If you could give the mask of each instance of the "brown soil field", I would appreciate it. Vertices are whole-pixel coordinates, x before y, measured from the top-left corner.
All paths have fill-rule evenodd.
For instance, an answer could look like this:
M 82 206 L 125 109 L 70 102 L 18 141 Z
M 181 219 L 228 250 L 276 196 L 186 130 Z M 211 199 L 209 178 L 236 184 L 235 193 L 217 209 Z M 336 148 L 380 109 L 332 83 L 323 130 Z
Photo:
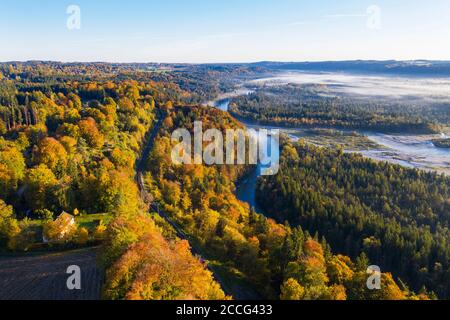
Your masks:
M 102 274 L 97 267 L 96 261 L 98 248 L 90 248 L 72 251 L 39 255 L 26 255 L 18 257 L 0 257 L 0 300 L 96 300 L 101 298 L 101 288 L 103 281 Z M 80 267 L 81 271 L 81 290 L 69 290 L 66 283 L 70 274 L 66 274 L 67 268 L 72 265 L 76 265 Z

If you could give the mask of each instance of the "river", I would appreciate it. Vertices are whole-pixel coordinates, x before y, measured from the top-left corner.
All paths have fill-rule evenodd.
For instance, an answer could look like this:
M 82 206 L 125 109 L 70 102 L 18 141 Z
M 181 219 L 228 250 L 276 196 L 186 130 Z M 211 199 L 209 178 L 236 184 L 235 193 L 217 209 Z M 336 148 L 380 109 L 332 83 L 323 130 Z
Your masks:
M 410 168 L 415 168 L 433 171 L 450 175 L 450 149 L 436 148 L 430 140 L 441 137 L 438 135 L 392 135 L 375 132 L 357 131 L 360 134 L 365 136 L 381 147 L 363 151 L 345 150 L 348 152 L 353 152 L 360 153 L 369 158 L 380 161 L 386 161 L 404 166 Z M 246 202 L 252 207 L 254 207 L 258 212 L 262 212 L 258 206 L 255 199 L 256 193 L 257 180 L 260 175 L 261 167 L 259 166 L 256 170 L 246 177 L 238 184 L 236 194 L 239 200 Z M 241 121 L 246 127 L 256 129 L 262 128 L 267 129 L 280 129 L 280 132 L 286 134 L 295 140 L 305 135 L 305 128 L 285 128 L 257 125 Z M 232 97 L 243 94 L 249 94 L 250 90 L 241 89 L 236 91 L 209 103 L 222 111 L 228 112 L 229 103 Z

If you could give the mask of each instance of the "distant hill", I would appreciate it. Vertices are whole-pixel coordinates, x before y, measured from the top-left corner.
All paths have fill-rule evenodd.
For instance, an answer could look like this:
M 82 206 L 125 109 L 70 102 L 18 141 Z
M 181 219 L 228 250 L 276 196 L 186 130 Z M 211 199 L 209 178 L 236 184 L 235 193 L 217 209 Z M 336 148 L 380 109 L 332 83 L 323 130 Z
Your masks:
M 257 74 L 270 73 L 274 71 L 289 71 L 322 72 L 340 72 L 360 74 L 370 74 L 427 77 L 450 77 L 450 61 L 442 61 L 420 60 L 404 61 L 388 60 L 384 61 L 366 60 L 355 60 L 351 61 L 333 61 L 311 62 L 285 62 L 267 61 L 252 63 L 213 63 L 197 64 L 175 63 L 122 63 L 90 62 L 86 63 L 78 62 L 67 63 L 52 61 L 30 61 L 22 62 L 16 61 L 4 62 L 0 62 L 0 68 L 26 66 L 35 67 L 40 65 L 57 69 L 63 68 L 66 74 L 68 70 L 89 67 L 98 71 L 118 73 L 116 72 L 145 71 L 168 71 L 189 73 L 198 72 L 206 73 L 211 72 L 225 73 L 236 76 L 249 76 Z
M 396 75 L 425 76 L 450 77 L 450 61 L 431 61 L 425 60 L 403 61 L 390 60 L 386 61 L 369 61 L 357 60 L 355 61 L 335 61 L 313 62 L 261 62 L 255 63 L 252 65 L 273 70 L 290 70 L 322 72 L 340 72 L 384 74 Z

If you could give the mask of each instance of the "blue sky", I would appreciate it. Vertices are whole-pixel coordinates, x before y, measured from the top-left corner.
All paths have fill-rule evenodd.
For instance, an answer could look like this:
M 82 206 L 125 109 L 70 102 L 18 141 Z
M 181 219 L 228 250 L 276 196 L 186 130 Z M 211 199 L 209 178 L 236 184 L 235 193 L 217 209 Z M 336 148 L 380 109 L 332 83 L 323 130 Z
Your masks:
M 45 60 L 73 61 L 146 62 L 243 62 L 267 60 L 292 61 L 345 60 L 350 59 L 425 59 L 450 60 L 450 1 L 445 0 L 230 0 L 15 0 L 0 0 L 0 61 L 40 59 Z M 68 5 L 78 5 L 81 11 L 81 29 L 69 30 L 66 23 L 70 15 L 66 13 Z M 367 11 L 370 6 L 378 10 Z

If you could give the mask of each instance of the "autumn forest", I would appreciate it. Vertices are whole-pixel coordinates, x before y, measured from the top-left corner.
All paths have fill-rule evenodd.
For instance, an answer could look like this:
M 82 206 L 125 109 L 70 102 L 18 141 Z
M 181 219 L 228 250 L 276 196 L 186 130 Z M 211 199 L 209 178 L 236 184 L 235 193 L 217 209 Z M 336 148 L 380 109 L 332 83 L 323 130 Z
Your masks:
M 447 175 L 372 159 L 337 148 L 329 148 L 281 135 L 280 170 L 277 175 L 258 178 L 256 189 L 257 208 L 237 197 L 236 189 L 256 168 L 251 165 L 177 165 L 171 160 L 172 132 L 180 127 L 193 133 L 194 121 L 202 121 L 204 129 L 244 129 L 244 120 L 270 125 L 334 125 L 339 129 L 379 128 L 383 132 L 404 130 L 421 134 L 439 132 L 448 123 L 448 113 L 440 112 L 437 105 L 429 112 L 412 108 L 397 112 L 397 106 L 376 103 L 368 107 L 354 100 L 322 98 L 315 87 L 298 85 L 263 88 L 247 95 L 237 95 L 231 99 L 229 113 L 207 103 L 237 89 L 244 81 L 274 72 L 259 65 L 184 65 L 32 62 L 0 63 L 0 261 L 17 257 L 94 250 L 93 267 L 100 273 L 98 299 L 119 300 L 223 300 L 227 299 L 314 300 L 422 300 L 450 298 L 450 179 Z M 368 268 L 373 265 L 381 267 L 381 287 L 375 291 L 368 288 Z

